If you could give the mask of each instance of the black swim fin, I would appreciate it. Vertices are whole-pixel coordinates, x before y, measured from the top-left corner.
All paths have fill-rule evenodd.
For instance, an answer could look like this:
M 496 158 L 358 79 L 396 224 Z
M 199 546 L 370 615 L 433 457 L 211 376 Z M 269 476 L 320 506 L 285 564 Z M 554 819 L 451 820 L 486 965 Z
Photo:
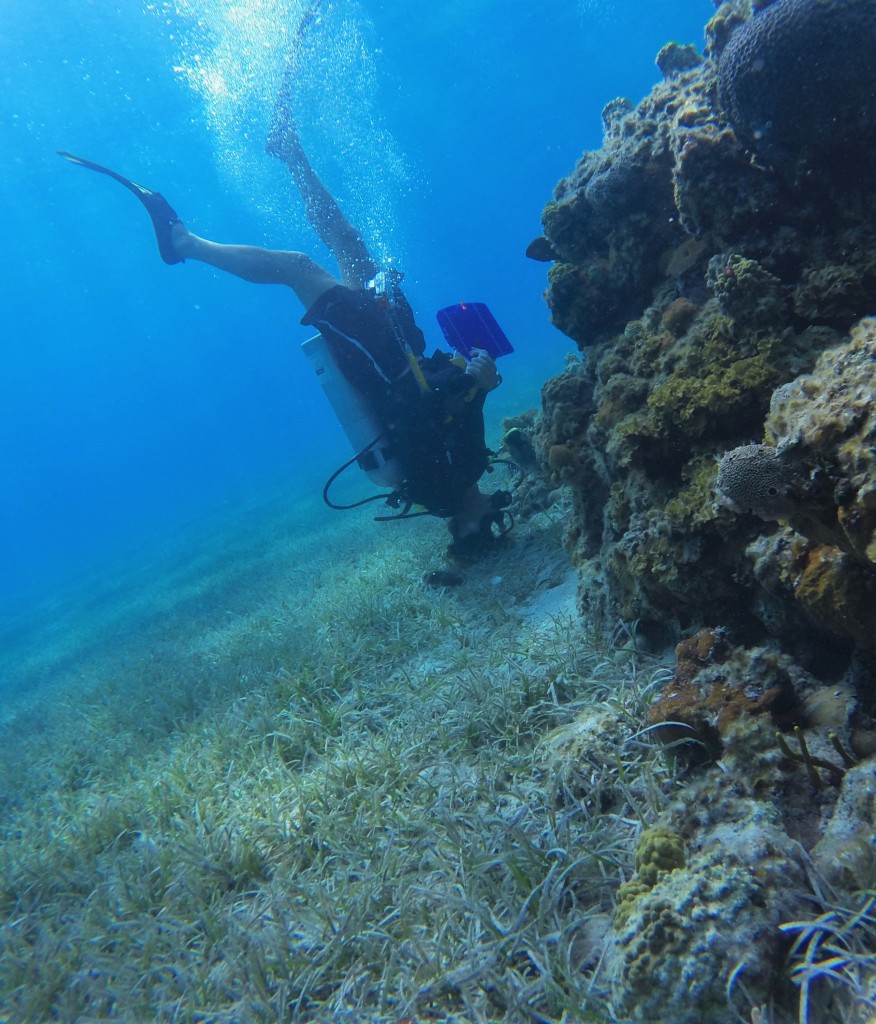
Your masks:
M 152 221 L 161 257 L 167 264 L 175 264 L 185 261 L 177 253 L 171 240 L 171 228 L 177 223 L 181 222 L 177 214 L 162 195 L 136 183 L 106 167 L 79 157 L 65 151 L 56 151 L 70 162 L 106 175 L 116 180 L 134 194 L 144 206 Z

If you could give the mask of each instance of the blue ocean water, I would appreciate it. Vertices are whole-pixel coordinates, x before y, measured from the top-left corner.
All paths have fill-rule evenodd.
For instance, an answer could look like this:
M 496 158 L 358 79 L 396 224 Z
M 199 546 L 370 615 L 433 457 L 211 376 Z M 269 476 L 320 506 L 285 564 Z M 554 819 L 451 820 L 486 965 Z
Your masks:
M 101 557 L 148 545 L 176 525 L 281 479 L 309 492 L 348 454 L 343 437 L 298 348 L 307 336 L 294 297 L 284 289 L 250 286 L 199 265 L 167 267 L 158 258 L 147 218 L 132 197 L 115 183 L 71 166 L 55 155 L 62 148 L 106 164 L 166 195 L 193 230 L 215 239 L 303 249 L 328 260 L 310 229 L 283 166 L 264 153 L 264 141 L 289 42 L 311 2 L 300 0 L 79 1 L 6 0 L 0 38 L 3 77 L 0 186 L 7 253 L 0 288 L 4 322 L 0 409 L 2 467 L 0 609 L 19 609 Z M 711 0 L 559 0 L 549 8 L 520 0 L 448 0 L 442 4 L 339 0 L 321 4 L 297 90 L 299 127 L 313 163 L 375 250 L 403 266 L 407 291 L 431 345 L 441 342 L 433 311 L 462 299 L 487 301 L 518 349 L 505 369 L 505 406 L 532 407 L 544 380 L 559 370 L 572 345 L 550 325 L 543 298 L 545 267 L 524 258 L 525 245 L 540 232 L 539 213 L 558 178 L 569 172 L 583 149 L 601 144 L 601 108 L 618 94 L 638 100 L 658 78 L 653 56 L 669 39 L 700 44 Z

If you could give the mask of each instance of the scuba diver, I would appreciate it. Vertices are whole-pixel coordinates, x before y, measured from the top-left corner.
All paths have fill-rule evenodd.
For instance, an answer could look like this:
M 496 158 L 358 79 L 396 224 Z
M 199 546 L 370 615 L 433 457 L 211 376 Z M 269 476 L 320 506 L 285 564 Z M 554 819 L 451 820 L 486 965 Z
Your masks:
M 292 289 L 306 311 L 300 323 L 312 326 L 323 338 L 340 373 L 362 398 L 380 427 L 380 435 L 353 459 L 366 469 L 363 459 L 378 440 L 397 471 L 391 494 L 375 495 L 400 512 L 382 520 L 429 514 L 450 520 L 450 556 L 465 560 L 488 550 L 510 527 L 508 491 L 485 494 L 477 484 L 488 467 L 490 453 L 485 444 L 483 410 L 486 395 L 502 381 L 488 352 L 474 348 L 464 366 L 441 350 L 425 358 L 425 339 L 399 286 L 401 275 L 393 270 L 381 271 L 361 235 L 348 221 L 311 166 L 302 146 L 293 120 L 280 105 L 265 150 L 285 162 L 301 194 L 310 223 L 338 260 L 340 280 L 303 252 L 213 242 L 190 232 L 164 197 L 103 166 L 65 152 L 59 154 L 77 165 L 108 175 L 129 189 L 140 201 L 151 218 L 161 258 L 170 265 L 193 259 L 256 284 L 282 284 Z M 332 507 L 339 508 L 328 499 L 328 489 L 337 474 L 327 483 L 323 498 Z

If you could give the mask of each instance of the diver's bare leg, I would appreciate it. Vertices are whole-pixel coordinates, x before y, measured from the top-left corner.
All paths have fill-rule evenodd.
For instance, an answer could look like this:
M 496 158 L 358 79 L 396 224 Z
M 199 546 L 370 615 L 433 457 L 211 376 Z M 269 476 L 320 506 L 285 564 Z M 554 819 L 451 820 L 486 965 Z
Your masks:
M 289 170 L 305 204 L 305 211 L 309 221 L 318 235 L 337 259 L 344 283 L 353 288 L 361 288 L 376 275 L 378 268 L 361 234 L 345 217 L 336 201 L 315 172 L 302 146 L 293 119 L 280 100 L 266 147 L 267 152 L 281 159 Z
M 305 309 L 309 309 L 322 294 L 340 282 L 306 254 L 294 251 L 270 250 L 254 246 L 221 244 L 200 237 L 190 232 L 179 222 L 172 229 L 171 238 L 175 251 L 183 258 L 202 262 L 250 282 L 261 284 L 281 284 L 292 288 Z

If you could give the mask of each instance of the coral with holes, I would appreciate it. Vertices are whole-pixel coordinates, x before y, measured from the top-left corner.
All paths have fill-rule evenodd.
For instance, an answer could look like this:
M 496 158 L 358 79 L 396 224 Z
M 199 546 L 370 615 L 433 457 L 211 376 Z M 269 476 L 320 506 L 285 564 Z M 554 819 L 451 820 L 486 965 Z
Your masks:
M 752 444 L 734 448 L 722 457 L 719 465 L 715 488 L 718 501 L 735 512 L 749 512 L 766 521 L 785 518 L 801 506 L 804 481 L 794 466 L 783 458 L 783 452 L 771 445 Z

